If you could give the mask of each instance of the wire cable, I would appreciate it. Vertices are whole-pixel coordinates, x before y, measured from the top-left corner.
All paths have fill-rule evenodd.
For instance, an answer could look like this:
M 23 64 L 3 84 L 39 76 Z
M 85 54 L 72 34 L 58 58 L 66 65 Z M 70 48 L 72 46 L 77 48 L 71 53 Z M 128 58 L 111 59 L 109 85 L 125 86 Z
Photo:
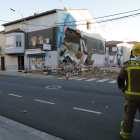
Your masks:
M 94 23 L 90 23 L 88 24 L 93 24 L 106 22 L 118 20 L 125 18 L 127 18 L 135 16 L 139 16 L 140 14 L 140 13 L 136 13 L 136 14 L 129 15 L 121 17 L 109 19 L 95 22 Z M 82 24 L 77 24 L 67 25 L 69 26 L 73 26 L 84 25 L 88 25 L 84 23 Z M 58 25 L 58 27 L 61 26 L 66 26 L 64 25 Z
M 138 10 L 134 10 L 126 12 L 115 14 L 106 16 L 100 17 L 89 19 L 82 20 L 76 21 L 66 22 L 64 23 L 68 23 L 77 22 L 90 20 L 104 18 L 114 16 L 128 13 L 133 12 L 139 11 L 140 9 L 136 9 Z M 62 23 L 56 23 L 59 24 L 64 24 Z
M 109 19 L 105 20 L 98 21 L 93 23 L 89 23 L 89 24 L 93 24 L 106 22 L 113 21 L 125 18 L 128 18 L 134 16 L 139 16 L 140 14 L 140 13 L 136 13 L 136 14 L 129 15 L 116 18 Z M 34 26 L 41 26 L 50 27 L 54 27 L 54 24 L 53 26 L 41 25 L 34 24 L 22 23 L 24 24 Z M 107 16 L 103 16 L 106 17 L 122 14 L 132 12 L 140 10 L 140 9 L 135 10 L 122 13 L 111 15 Z M 85 23 L 83 24 L 78 24 L 68 25 L 71 26 L 85 25 L 87 25 Z M 57 25 L 57 22 L 55 27 L 65 26 L 66 25 Z M 65 22 L 64 24 L 66 23 L 79 22 L 77 21 L 74 21 L 70 22 Z M 1 20 L 0 21 L 6 22 L 10 22 L 11 21 L 7 21 Z M 99 18 L 103 18 L 104 17 L 99 17 Z M 80 20 L 83 21 L 87 21 L 85 20 Z

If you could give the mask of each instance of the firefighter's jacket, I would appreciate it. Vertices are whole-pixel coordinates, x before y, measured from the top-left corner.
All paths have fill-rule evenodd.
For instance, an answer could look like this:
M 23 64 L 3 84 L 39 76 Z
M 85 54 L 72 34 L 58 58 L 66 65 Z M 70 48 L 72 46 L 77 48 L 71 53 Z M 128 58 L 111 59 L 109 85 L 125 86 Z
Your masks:
M 118 85 L 119 89 L 125 93 L 125 95 L 126 99 L 134 101 L 140 101 L 140 66 L 138 66 L 140 63 L 140 61 L 137 61 L 132 60 L 128 61 L 126 64 L 125 62 L 126 67 L 122 67 L 118 76 Z M 128 66 L 130 65 L 136 65 L 134 66 Z M 126 86 L 125 83 L 125 79 L 126 81 Z

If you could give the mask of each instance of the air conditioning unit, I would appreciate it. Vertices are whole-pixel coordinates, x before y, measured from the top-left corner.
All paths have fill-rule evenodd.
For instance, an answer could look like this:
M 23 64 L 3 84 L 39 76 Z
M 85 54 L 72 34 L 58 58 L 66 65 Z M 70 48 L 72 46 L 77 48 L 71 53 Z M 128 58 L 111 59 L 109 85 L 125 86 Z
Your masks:
M 50 40 L 51 39 L 48 38 L 44 39 L 44 44 L 50 44 Z

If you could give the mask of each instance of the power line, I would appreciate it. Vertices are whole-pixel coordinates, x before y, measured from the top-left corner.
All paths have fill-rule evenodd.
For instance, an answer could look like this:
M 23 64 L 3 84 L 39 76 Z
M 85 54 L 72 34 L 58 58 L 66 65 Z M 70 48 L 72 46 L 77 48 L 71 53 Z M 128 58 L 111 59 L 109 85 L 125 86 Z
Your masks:
M 139 16 L 140 13 L 136 13 L 136 14 L 129 15 L 121 17 L 109 19 L 95 22 L 94 23 L 90 23 L 88 24 L 93 24 L 105 22 L 117 20 L 125 18 L 128 18 L 134 16 Z M 24 24 L 34 26 L 43 26 L 48 27 L 52 27 L 54 26 L 40 25 L 34 24 L 22 23 Z M 72 25 L 68 25 L 70 26 L 74 26 L 83 25 L 87 25 L 85 24 L 74 24 Z M 113 14 L 116 15 L 132 12 L 133 11 L 129 11 L 127 12 L 117 14 Z M 66 23 L 79 22 L 77 21 L 73 21 L 71 22 L 64 22 Z M 64 26 L 66 25 L 57 25 L 57 27 Z M 114 16 L 112 15 L 108 15 L 110 16 L 103 16 L 105 17 Z M 7 21 L 1 20 L 0 21 L 9 22 L 11 21 Z M 134 11 L 136 11 L 140 10 L 140 9 L 136 10 L 132 10 Z M 83 21 L 87 21 L 85 20 L 80 20 Z M 101 17 L 100 16 L 100 18 L 101 18 Z M 62 23 L 61 22 L 61 24 L 62 24 Z
M 89 24 L 93 24 L 105 22 L 117 20 L 125 18 L 128 18 L 134 16 L 139 16 L 140 14 L 140 13 L 135 13 L 137 14 L 134 14 L 126 16 L 115 18 L 105 20 L 99 21 L 93 23 L 89 23 Z M 83 24 L 79 24 L 67 25 L 69 26 L 73 26 L 84 25 L 88 25 L 84 23 Z M 58 27 L 61 26 L 66 26 L 64 25 L 58 25 Z
M 23 23 L 27 25 L 38 26 L 42 26 L 49 27 L 53 27 L 53 26 L 41 25 L 31 24 L 25 23 Z
M 106 22 L 118 20 L 120 20 L 124 18 L 128 18 L 134 16 L 139 16 L 140 14 L 140 13 L 136 13 L 136 14 L 129 15 L 121 17 L 115 18 L 104 20 L 98 21 L 93 23 L 89 23 L 89 24 L 93 24 Z M 25 23 L 23 24 L 34 26 L 41 26 L 50 27 L 54 27 L 52 26 L 43 25 L 31 24 Z M 67 25 L 69 26 L 73 26 L 84 25 L 88 25 L 84 23 L 82 24 L 77 24 Z M 59 27 L 64 26 L 66 25 L 56 25 L 56 27 Z
M 104 18 L 114 16 L 128 13 L 133 12 L 139 11 L 140 9 L 136 9 L 138 10 L 134 10 L 121 13 L 111 15 L 100 17 L 89 19 L 82 20 L 76 21 L 66 22 L 64 23 L 68 23 L 77 22 L 90 20 Z M 62 23 L 56 23 L 59 24 L 64 24 Z

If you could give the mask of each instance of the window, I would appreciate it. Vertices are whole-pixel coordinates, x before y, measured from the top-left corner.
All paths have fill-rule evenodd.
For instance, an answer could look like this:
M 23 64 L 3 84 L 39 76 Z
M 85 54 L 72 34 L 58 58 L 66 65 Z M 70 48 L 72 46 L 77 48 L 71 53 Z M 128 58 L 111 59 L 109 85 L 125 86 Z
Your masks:
M 93 49 L 96 50 L 97 50 L 97 41 L 93 41 Z
M 16 35 L 16 47 L 22 47 L 22 36 L 20 35 Z
M 35 47 L 35 36 L 31 36 L 30 39 L 30 44 L 29 45 L 33 47 Z
M 39 35 L 38 37 L 37 35 L 37 44 L 43 44 L 43 36 Z
M 13 36 L 6 36 L 5 38 L 6 44 L 6 48 L 13 48 Z
M 91 22 L 87 21 L 87 29 L 90 30 L 91 30 Z
M 22 45 L 20 41 L 19 43 L 19 47 L 22 47 Z
M 103 50 L 103 45 L 101 41 L 98 41 L 97 44 L 97 48 L 100 49 L 98 50 L 102 52 Z

